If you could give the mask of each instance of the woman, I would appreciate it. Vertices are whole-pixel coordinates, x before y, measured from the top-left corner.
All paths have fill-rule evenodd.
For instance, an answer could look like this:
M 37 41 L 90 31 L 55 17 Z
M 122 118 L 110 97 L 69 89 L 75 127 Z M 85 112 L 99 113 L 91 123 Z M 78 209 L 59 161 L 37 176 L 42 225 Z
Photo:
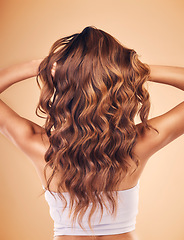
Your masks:
M 31 77 L 38 76 L 37 81 L 41 91 L 39 102 L 35 113 L 40 116 L 38 110 L 46 115 L 45 125 L 42 127 L 20 116 L 7 106 L 4 102 L 0 100 L 0 126 L 1 132 L 22 150 L 33 162 L 41 180 L 50 209 L 51 216 L 54 221 L 54 240 L 94 239 L 109 240 L 136 240 L 135 224 L 138 207 L 139 180 L 143 170 L 149 158 L 156 152 L 184 133 L 184 102 L 162 115 L 148 120 L 148 116 L 150 108 L 149 94 L 143 84 L 149 81 L 171 85 L 184 91 L 184 68 L 163 66 L 148 66 L 140 61 L 135 51 L 121 45 L 117 40 L 107 33 L 94 27 L 87 27 L 80 33 L 60 39 L 54 43 L 47 57 L 43 60 L 36 60 L 2 69 L 0 73 L 0 88 L 1 92 L 13 84 Z M 136 125 L 134 119 L 137 113 L 140 117 L 140 123 Z M 38 79 L 41 79 L 42 87 L 39 83 Z

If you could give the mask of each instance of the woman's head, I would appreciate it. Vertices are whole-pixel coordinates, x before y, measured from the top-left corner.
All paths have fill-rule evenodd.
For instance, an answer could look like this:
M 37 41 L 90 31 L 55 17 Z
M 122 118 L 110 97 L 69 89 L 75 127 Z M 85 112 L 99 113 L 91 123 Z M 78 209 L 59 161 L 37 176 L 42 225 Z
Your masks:
M 60 39 L 54 43 L 48 55 L 40 64 L 38 77 L 39 76 L 43 84 L 39 102 L 36 111 L 38 116 L 38 110 L 46 114 L 45 129 L 50 141 L 50 146 L 45 155 L 45 159 L 48 167 L 52 165 L 53 173 L 48 180 L 48 187 L 55 173 L 56 173 L 61 166 L 64 172 L 57 190 L 61 193 L 63 184 L 71 196 L 71 210 L 76 202 L 74 217 L 75 220 L 79 212 L 79 221 L 80 223 L 86 208 L 91 201 L 94 207 L 91 210 L 91 216 L 99 203 L 103 212 L 104 197 L 99 194 L 103 192 L 112 205 L 113 213 L 116 209 L 116 205 L 114 196 L 112 191 L 118 188 L 120 182 L 127 173 L 131 165 L 131 161 L 138 166 L 138 160 L 132 150 L 135 144 L 137 135 L 137 131 L 134 119 L 137 113 L 139 114 L 144 127 L 148 127 L 147 120 L 150 106 L 149 99 L 149 95 L 143 85 L 149 76 L 149 68 L 139 60 L 136 51 L 125 47 L 109 34 L 101 30 L 94 27 L 87 27 L 80 33 L 71 35 Z

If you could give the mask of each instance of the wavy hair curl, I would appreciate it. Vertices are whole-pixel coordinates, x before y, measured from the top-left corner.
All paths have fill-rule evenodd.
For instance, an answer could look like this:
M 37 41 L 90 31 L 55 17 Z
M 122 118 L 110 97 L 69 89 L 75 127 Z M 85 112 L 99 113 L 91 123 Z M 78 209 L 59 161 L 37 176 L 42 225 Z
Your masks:
M 99 206 L 101 211 L 101 218 L 103 214 L 103 205 L 107 208 L 105 200 L 106 198 L 111 205 L 111 213 L 116 215 L 117 205 L 117 191 L 113 190 L 118 188 L 120 183 L 127 173 L 131 165 L 130 160 L 138 167 L 139 161 L 132 150 L 136 142 L 137 134 L 138 134 L 134 118 L 137 114 L 142 122 L 144 129 L 149 128 L 147 121 L 150 107 L 149 94 L 144 85 L 148 78 L 150 73 L 149 66 L 140 61 L 135 50 L 125 47 L 116 39 L 109 34 L 93 26 L 90 26 L 83 29 L 81 33 L 71 35 L 57 40 L 52 46 L 48 55 L 41 63 L 39 67 L 39 73 L 37 77 L 37 82 L 41 90 L 40 98 L 36 110 L 37 116 L 41 117 L 37 111 L 40 111 L 46 115 L 44 127 L 49 139 L 50 145 L 45 154 L 46 167 L 44 172 L 47 183 L 47 189 L 51 192 L 49 186 L 55 174 L 62 168 L 62 173 L 57 187 L 59 195 L 65 202 L 64 210 L 67 204 L 66 200 L 63 194 L 63 184 L 70 195 L 70 216 L 73 209 L 72 226 L 78 215 L 78 224 L 84 229 L 82 225 L 82 219 L 88 207 L 92 202 L 92 206 L 87 223 L 92 231 L 91 218 Z M 52 174 L 46 179 L 46 171 L 48 167 L 52 167 Z M 54 76 L 50 73 L 55 61 L 57 64 L 56 71 Z M 41 89 L 38 78 L 40 78 L 43 85 Z

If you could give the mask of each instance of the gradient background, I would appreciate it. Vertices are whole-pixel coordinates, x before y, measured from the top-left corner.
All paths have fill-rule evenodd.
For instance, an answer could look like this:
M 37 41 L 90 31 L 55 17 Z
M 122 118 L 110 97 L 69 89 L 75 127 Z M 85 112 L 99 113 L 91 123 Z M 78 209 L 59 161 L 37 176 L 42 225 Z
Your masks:
M 118 39 L 123 44 L 128 47 L 133 48 L 137 51 L 142 61 L 151 64 L 184 66 L 184 35 L 183 31 L 184 19 L 184 1 L 180 0 L 165 1 L 153 0 L 149 1 L 139 0 L 115 0 L 111 1 L 105 0 L 74 0 L 70 1 L 56 0 L 49 1 L 43 0 L 0 0 L 0 7 L 0 48 L 1 54 L 0 67 L 5 67 L 18 62 L 45 57 L 48 53 L 50 47 L 58 38 L 78 32 L 88 25 L 93 25 L 106 31 Z M 40 181 L 32 164 L 25 155 L 3 136 L 0 135 L 0 148 L 1 153 L 0 168 L 0 240 L 52 240 L 53 223 L 49 215 L 49 210 L 43 195 Z M 140 193 L 139 212 L 136 227 L 140 240 L 159 240 L 164 239 L 171 240 L 175 239 L 180 240 L 184 239 L 184 190 L 184 172 L 183 143 L 184 137 L 182 136 L 158 152 L 149 160 L 140 180 Z M 39 96 L 39 89 L 34 78 L 12 86 L 0 95 L 2 99 L 19 114 L 39 124 L 44 124 L 35 114 L 35 110 Z M 152 105 L 150 117 L 156 116 L 165 112 L 183 100 L 183 92 L 172 87 L 153 83 L 149 83 Z

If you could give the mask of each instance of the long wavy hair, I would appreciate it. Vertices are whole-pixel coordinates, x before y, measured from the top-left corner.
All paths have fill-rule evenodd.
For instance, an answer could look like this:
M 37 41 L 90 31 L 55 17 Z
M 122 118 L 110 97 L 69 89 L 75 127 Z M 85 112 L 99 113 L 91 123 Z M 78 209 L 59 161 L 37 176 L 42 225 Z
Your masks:
M 138 115 L 143 125 L 143 130 L 150 127 L 147 122 L 150 107 L 149 94 L 144 85 L 148 78 L 150 73 L 149 66 L 143 63 L 138 59 L 138 55 L 135 50 L 125 47 L 116 39 L 109 34 L 93 26 L 90 26 L 83 29 L 81 33 L 74 34 L 57 40 L 52 46 L 48 55 L 40 64 L 37 82 L 41 90 L 40 98 L 36 110 L 37 116 L 42 117 L 38 112 L 38 110 L 44 114 L 46 120 L 44 126 L 47 135 L 49 139 L 50 145 L 45 154 L 46 167 L 44 172 L 47 183 L 47 189 L 51 192 L 49 186 L 55 174 L 62 168 L 62 172 L 57 188 L 59 195 L 65 202 L 64 210 L 67 205 L 67 201 L 62 193 L 64 184 L 70 196 L 70 214 L 74 210 L 72 217 L 72 226 L 77 217 L 80 226 L 84 229 L 82 225 L 82 219 L 88 207 L 92 204 L 88 220 L 89 228 L 93 230 L 91 223 L 91 217 L 100 206 L 102 218 L 104 205 L 108 211 L 105 199 L 110 203 L 111 214 L 116 216 L 117 204 L 117 189 L 123 179 L 127 174 L 131 166 L 131 162 L 135 165 L 135 169 L 131 174 L 135 171 L 139 164 L 139 160 L 136 156 L 132 149 L 136 143 L 138 132 L 135 122 L 135 116 Z M 57 63 L 55 75 L 50 74 L 54 63 Z M 48 167 L 52 170 L 52 174 L 46 178 L 46 172 Z M 38 78 L 40 78 L 43 85 L 42 88 L 39 83 Z

